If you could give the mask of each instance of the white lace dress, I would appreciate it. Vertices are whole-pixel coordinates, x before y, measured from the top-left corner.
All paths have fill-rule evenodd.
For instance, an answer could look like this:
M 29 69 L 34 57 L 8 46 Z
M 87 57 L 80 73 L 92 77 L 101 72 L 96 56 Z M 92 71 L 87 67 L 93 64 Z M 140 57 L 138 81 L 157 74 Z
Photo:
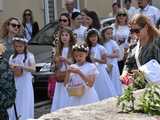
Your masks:
M 55 111 L 61 108 L 63 108 L 67 106 L 68 106 L 68 97 L 69 99 L 68 94 L 66 88 L 64 87 L 64 83 L 62 82 L 63 83 L 59 82 L 56 82 L 55 90 L 54 95 L 52 101 L 51 112 Z M 62 56 L 66 58 L 67 58 L 68 54 L 69 48 L 65 47 L 66 48 L 63 48 L 62 52 Z M 66 68 L 64 64 L 63 64 L 61 68 L 61 72 L 62 71 L 66 70 Z
M 78 84 L 82 84 L 86 87 L 85 88 L 83 96 L 80 97 L 70 96 L 69 103 L 70 106 L 84 105 L 85 104 L 93 103 L 99 100 L 98 97 L 98 96 L 94 87 L 88 87 L 84 81 L 79 75 L 72 73 L 70 75 L 70 79 L 69 79 L 71 84 L 74 85 Z M 87 62 L 85 63 L 81 66 L 76 65 L 78 64 L 74 64 L 70 65 L 73 67 L 73 66 L 77 68 L 77 67 L 80 68 L 81 72 L 85 75 L 97 75 L 98 73 L 98 71 L 95 65 L 91 63 Z
M 110 77 L 111 80 L 113 84 L 116 91 L 116 95 L 118 95 L 118 96 L 122 94 L 122 85 L 120 79 L 120 74 L 118 66 L 118 59 L 116 58 L 107 58 L 107 63 L 112 64 L 113 66 L 111 73 L 109 73 Z M 119 48 L 117 44 L 114 40 L 110 40 L 105 43 L 104 44 L 105 49 L 107 50 L 107 54 L 110 55 L 111 55 L 114 50 L 118 50 Z
M 96 78 L 96 80 L 94 86 L 96 90 L 100 100 L 104 100 L 103 99 L 111 97 L 116 95 L 116 93 L 112 83 L 109 76 L 108 72 L 106 70 L 106 64 L 102 64 L 95 62 L 97 63 L 95 63 L 98 69 L 99 73 Z M 97 46 L 91 48 L 91 56 L 94 56 L 94 58 L 101 59 L 102 55 L 106 53 L 107 52 L 103 46 L 99 44 L 95 45 Z
M 15 77 L 16 91 L 17 89 L 16 96 L 16 104 L 17 112 L 18 116 L 22 116 L 20 118 L 20 120 L 26 120 L 30 118 L 34 118 L 34 96 L 32 82 L 32 77 L 33 79 L 31 72 L 29 72 L 25 70 L 23 70 L 23 72 L 22 76 L 18 77 Z M 18 64 L 24 66 L 29 66 L 35 64 L 35 60 L 33 54 L 29 53 L 27 53 L 27 58 L 24 64 L 23 62 L 24 58 L 24 54 L 19 54 L 14 58 L 12 58 L 13 54 L 10 58 L 9 63 L 12 64 Z M 10 120 L 16 120 L 15 116 L 15 112 L 13 108 L 13 106 L 9 111 L 9 116 Z

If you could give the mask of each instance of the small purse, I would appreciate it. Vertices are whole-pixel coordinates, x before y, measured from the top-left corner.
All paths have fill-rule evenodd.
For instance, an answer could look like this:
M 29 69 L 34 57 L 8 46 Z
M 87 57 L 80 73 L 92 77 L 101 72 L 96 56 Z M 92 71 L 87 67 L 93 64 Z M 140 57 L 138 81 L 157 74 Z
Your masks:
M 57 70 L 56 72 L 55 70 L 55 75 L 58 83 L 59 82 L 64 82 L 64 80 L 66 76 L 66 71 L 67 70 L 63 71 Z M 67 66 L 64 62 L 65 68 L 66 69 L 67 69 Z
M 85 87 L 83 84 L 78 84 L 76 85 L 72 86 L 74 85 L 70 85 L 67 87 L 68 95 L 71 96 L 80 96 L 78 97 L 83 96 Z
M 58 71 L 54 74 L 56 74 L 57 82 L 64 82 L 65 77 L 66 75 L 66 71 Z
M 23 69 L 18 67 L 17 67 L 15 68 L 14 69 L 14 73 L 15 77 L 19 77 L 22 76 L 23 72 Z

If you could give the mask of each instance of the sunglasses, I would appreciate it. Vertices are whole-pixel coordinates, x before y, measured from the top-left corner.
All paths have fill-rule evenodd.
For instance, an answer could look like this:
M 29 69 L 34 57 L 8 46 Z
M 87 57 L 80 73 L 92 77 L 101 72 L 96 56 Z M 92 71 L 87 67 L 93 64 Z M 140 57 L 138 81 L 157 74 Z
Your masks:
M 15 27 L 20 28 L 21 26 L 22 25 L 12 23 L 9 24 L 14 28 L 17 28 Z
M 67 20 L 65 19 L 59 19 L 59 22 L 67 22 Z
M 125 13 L 119 13 L 118 16 L 127 16 L 127 14 Z
M 130 29 L 130 32 L 131 34 L 136 33 L 140 33 L 140 30 L 144 28 L 140 28 L 138 29 Z

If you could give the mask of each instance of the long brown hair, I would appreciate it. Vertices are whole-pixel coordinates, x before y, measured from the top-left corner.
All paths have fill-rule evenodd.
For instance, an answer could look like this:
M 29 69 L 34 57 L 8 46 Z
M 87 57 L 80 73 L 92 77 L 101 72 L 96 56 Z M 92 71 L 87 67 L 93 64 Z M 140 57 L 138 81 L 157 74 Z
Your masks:
M 22 16 L 23 20 L 22 19 L 22 24 L 25 25 L 26 23 L 26 12 L 28 12 L 30 14 L 31 18 L 31 23 L 33 23 L 34 22 L 33 17 L 32 10 L 30 9 L 25 9 Z
M 62 50 L 64 46 L 63 42 L 61 41 L 61 37 L 62 33 L 66 32 L 69 33 L 70 37 L 69 45 L 69 49 L 68 58 L 72 57 L 71 56 L 72 47 L 76 42 L 75 38 L 71 29 L 67 27 L 68 28 L 64 28 L 60 30 L 59 37 L 58 45 L 56 51 L 56 56 L 58 56 L 62 55 Z
M 101 38 L 99 34 L 99 31 L 93 28 L 93 29 L 88 30 L 87 37 L 86 35 L 86 40 L 85 40 L 90 49 L 91 49 L 92 45 L 91 40 L 90 42 L 90 37 L 93 35 L 97 36 L 98 40 L 97 39 L 97 43 L 102 44 L 102 42 Z
M 12 59 L 16 58 L 19 53 L 17 51 L 15 47 L 15 42 L 22 43 L 24 46 L 24 51 L 23 52 L 24 56 L 23 63 L 25 63 L 27 58 L 28 49 L 26 48 L 28 47 L 26 42 L 20 40 L 20 39 L 24 39 L 24 36 L 22 34 L 18 34 L 14 37 L 18 38 L 20 38 L 15 40 L 13 37 L 13 43 L 14 51 Z
M 22 26 L 19 19 L 15 17 L 10 17 L 12 18 L 7 19 L 2 25 L 0 32 L 0 37 L 3 38 L 7 37 L 9 33 L 8 27 L 10 22 L 10 21 L 15 20 L 21 25 L 20 30 L 21 33 L 22 31 Z
M 141 27 L 141 28 L 145 27 L 146 24 L 148 27 L 148 31 L 147 32 L 148 34 L 147 35 L 149 36 L 149 40 L 151 41 L 155 39 L 155 38 L 160 36 L 160 31 L 153 25 L 152 24 L 148 17 L 147 17 L 144 15 L 140 14 L 136 14 L 129 23 L 131 27 L 133 25 L 137 25 Z

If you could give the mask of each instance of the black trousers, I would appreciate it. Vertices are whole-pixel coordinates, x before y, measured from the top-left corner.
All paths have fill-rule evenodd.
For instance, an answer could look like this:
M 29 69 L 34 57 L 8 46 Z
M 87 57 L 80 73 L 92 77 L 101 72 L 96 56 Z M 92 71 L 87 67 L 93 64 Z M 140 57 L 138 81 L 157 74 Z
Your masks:
M 125 61 L 123 60 L 119 61 L 118 60 L 118 65 L 120 73 L 120 76 L 122 74 L 124 66 Z

